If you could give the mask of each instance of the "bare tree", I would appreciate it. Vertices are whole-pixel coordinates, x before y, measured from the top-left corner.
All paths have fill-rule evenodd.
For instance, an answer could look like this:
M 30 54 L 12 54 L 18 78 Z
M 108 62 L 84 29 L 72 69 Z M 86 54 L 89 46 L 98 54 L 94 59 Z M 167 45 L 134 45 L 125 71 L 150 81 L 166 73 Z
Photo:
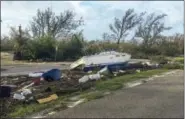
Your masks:
M 115 40 L 116 39 L 114 35 L 112 33 L 111 35 L 107 33 L 103 33 L 102 35 L 102 39 L 105 41 L 106 41 L 110 42 Z
M 134 14 L 134 9 L 128 9 L 125 13 L 125 14 L 122 18 L 121 20 L 117 18 L 115 18 L 114 24 L 110 24 L 109 26 L 110 30 L 114 33 L 112 35 L 116 38 L 117 42 L 118 45 L 120 42 L 120 40 L 122 40 L 128 35 L 128 31 L 129 31 L 137 25 L 142 21 L 142 16 L 146 13 L 142 13 L 139 15 L 138 16 L 135 12 Z
M 15 27 L 11 27 L 10 30 L 10 38 L 13 42 L 14 44 L 14 48 L 16 55 L 15 53 L 15 57 L 18 57 L 15 59 L 22 59 L 23 52 L 26 47 L 28 42 L 27 42 L 31 37 L 29 33 L 28 29 L 26 29 L 22 30 L 22 28 L 20 24 L 18 31 Z
M 1 42 L 0 47 L 1 45 L 1 51 L 12 51 L 13 49 L 13 43 L 11 39 L 10 41 L 10 37 L 6 35 L 2 35 L 4 36 L 1 36 Z
M 147 47 L 149 47 L 156 42 L 156 40 L 160 38 L 161 37 L 161 33 L 166 30 L 170 30 L 172 28 L 170 27 L 165 27 L 163 19 L 167 16 L 166 14 L 156 15 L 154 14 L 156 13 L 151 13 L 153 14 L 148 15 L 145 21 L 141 23 L 140 24 L 137 29 L 136 32 L 135 36 L 138 37 L 144 38 L 143 39 L 143 45 Z
M 1 41 L 5 41 L 9 40 L 9 37 L 7 35 L 3 35 L 2 37 L 1 35 Z
M 63 37 L 67 34 L 71 32 L 73 30 L 75 30 L 83 23 L 82 18 L 79 20 L 75 20 L 75 14 L 71 11 L 68 10 L 63 12 L 64 13 L 59 13 L 61 14 L 57 16 L 50 8 L 48 8 L 44 11 L 42 11 L 38 9 L 37 14 L 33 19 L 31 22 L 31 30 L 33 34 L 33 36 L 38 37 L 40 37 L 46 35 L 50 35 L 54 38 Z
M 108 33 L 103 33 L 102 36 L 103 40 L 108 40 L 109 38 L 107 37 L 109 37 Z
M 29 33 L 28 29 L 26 29 L 22 30 L 22 29 L 21 25 L 20 25 L 18 30 L 17 31 L 15 27 L 11 27 L 10 30 L 10 37 L 13 41 L 14 43 L 14 47 L 17 52 L 21 52 L 22 51 L 24 46 L 25 46 L 27 42 L 31 37 Z

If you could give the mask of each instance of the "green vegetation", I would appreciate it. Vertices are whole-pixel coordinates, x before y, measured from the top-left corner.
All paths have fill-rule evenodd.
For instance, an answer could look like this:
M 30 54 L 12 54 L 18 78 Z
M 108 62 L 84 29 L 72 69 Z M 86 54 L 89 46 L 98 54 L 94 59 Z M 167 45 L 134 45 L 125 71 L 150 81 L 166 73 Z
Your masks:
M 124 83 L 131 81 L 132 81 L 143 78 L 147 78 L 153 75 L 160 74 L 164 72 L 170 71 L 167 69 L 156 69 L 154 70 L 144 71 L 139 73 L 133 74 L 124 75 L 119 77 L 114 78 L 110 80 L 102 81 L 97 81 L 96 84 L 96 89 L 99 90 L 111 90 L 109 91 L 120 89 L 124 86 Z
M 101 51 L 110 50 L 116 50 L 122 52 L 126 52 L 131 54 L 133 58 L 146 58 L 163 62 L 167 60 L 163 57 L 169 56 L 172 57 L 182 55 L 184 50 L 184 41 L 183 34 L 176 34 L 172 36 L 163 36 L 162 32 L 166 30 L 170 30 L 172 28 L 164 26 L 164 21 L 163 21 L 166 16 L 165 14 L 154 14 L 152 13 L 145 16 L 147 14 L 141 13 L 139 14 L 135 13 L 134 9 L 127 9 L 121 19 L 115 18 L 113 22 L 109 24 L 110 30 L 110 34 L 104 32 L 101 39 L 95 39 L 90 41 L 83 38 L 83 31 L 75 31 L 82 26 L 83 20 L 75 18 L 75 13 L 69 10 L 62 12 L 62 10 L 60 15 L 57 15 L 49 8 L 43 11 L 38 9 L 37 14 L 33 18 L 28 26 L 30 26 L 30 28 L 22 29 L 20 25 L 19 28 L 11 27 L 11 31 L 9 35 L 1 37 L 1 51 L 9 52 L 8 51 L 14 52 L 14 59 L 28 61 L 73 61 L 85 55 L 90 55 Z M 136 33 L 133 39 L 126 41 L 125 38 L 129 33 L 130 31 L 136 29 Z M 135 37 L 139 37 L 144 40 L 140 43 Z M 7 59 L 4 59 L 3 63 L 12 63 L 14 62 L 4 61 Z M 183 62 L 181 59 L 179 62 Z M 30 29 L 30 31 L 26 30 Z
M 164 68 L 169 69 L 184 69 L 184 57 L 168 57 L 168 59 L 167 57 L 168 61 L 173 62 L 171 63 L 166 64 L 162 67 Z
M 126 82 L 137 80 L 143 78 L 147 78 L 153 75 L 160 74 L 169 71 L 168 69 L 157 69 L 153 70 L 145 71 L 138 73 L 134 74 L 130 74 L 117 77 L 114 78 L 109 80 L 102 80 L 96 81 L 95 85 L 96 91 L 93 91 L 89 89 L 87 90 L 81 91 L 83 92 L 78 91 L 68 94 L 62 95 L 64 96 L 59 96 L 59 98 L 57 100 L 53 101 L 43 104 L 34 103 L 32 104 L 22 104 L 14 105 L 12 108 L 12 112 L 8 115 L 11 117 L 19 117 L 38 112 L 47 108 L 53 108 L 53 110 L 64 109 L 66 108 L 66 101 L 68 101 L 69 97 L 75 96 L 76 95 L 80 95 L 80 98 L 86 98 L 88 102 L 89 101 L 94 99 L 98 99 L 104 97 L 103 92 L 107 90 L 112 91 L 114 91 L 122 88 Z
M 174 64 L 165 64 L 163 67 L 163 68 L 168 69 L 184 69 L 184 64 L 176 63 L 172 63 Z
M 164 63 L 170 60 L 173 61 L 172 57 L 184 54 L 184 34 L 176 34 L 172 36 L 163 36 L 162 32 L 166 30 L 170 30 L 171 28 L 164 25 L 164 18 L 168 15 L 162 14 L 158 14 L 150 13 L 144 18 L 145 14 L 143 13 L 138 14 L 134 12 L 134 9 L 130 9 L 126 10 L 123 16 L 118 17 L 122 19 L 115 18 L 113 22 L 109 25 L 111 33 L 112 34 L 104 33 L 102 39 L 89 41 L 84 38 L 82 30 L 80 32 L 76 29 L 83 25 L 83 19 L 75 19 L 75 13 L 69 10 L 62 12 L 57 16 L 50 8 L 46 8 L 48 9 L 42 11 L 38 9 L 37 14 L 33 18 L 28 26 L 31 28 L 22 29 L 20 25 L 18 29 L 15 27 L 11 27 L 11 31 L 9 35 L 1 37 L 1 50 L 6 52 L 15 53 L 14 56 L 6 54 L 1 54 L 1 63 L 4 64 L 15 64 L 13 63 L 21 64 L 25 61 L 72 61 L 77 59 L 85 55 L 90 55 L 101 51 L 110 50 L 116 50 L 120 52 L 126 52 L 131 54 L 133 58 L 146 58 L 160 63 Z M 164 65 L 163 69 L 152 70 L 139 73 L 126 75 L 117 77 L 107 81 L 100 80 L 95 83 L 96 89 L 100 91 L 108 90 L 112 91 L 117 90 L 123 87 L 125 82 L 136 80 L 142 78 L 146 78 L 151 76 L 155 74 L 159 74 L 163 72 L 169 71 L 168 69 L 183 69 L 184 58 L 178 58 L 173 59 L 178 63 Z M 46 104 L 15 105 L 13 107 L 15 111 L 10 113 L 10 117 L 15 117 L 22 116 L 36 112 L 55 105 L 60 105 L 65 108 L 64 97 L 59 97 L 59 99 Z M 102 94 L 98 92 L 92 93 L 80 92 L 85 94 L 81 97 L 85 97 L 89 100 L 100 98 L 102 97 Z M 128 41 L 124 38 L 130 33 L 129 32 L 136 28 L 134 38 Z M 140 43 L 135 37 L 139 37 L 144 40 Z M 17 61 L 12 61 L 12 59 L 19 60 Z M 169 59 L 165 57 L 171 57 Z
M 108 80 L 110 81 L 107 81 L 97 82 L 96 87 L 98 90 L 104 90 L 104 89 L 113 91 L 119 89 L 123 87 L 123 86 L 120 82 L 112 81 Z M 114 80 L 116 79 L 112 79 L 110 80 Z
M 48 103 L 41 104 L 35 103 L 27 105 L 29 104 L 20 104 L 12 107 L 14 111 L 13 111 L 8 115 L 11 117 L 19 117 L 26 116 L 26 115 L 38 112 L 47 108 L 54 108 L 55 110 L 55 106 L 61 105 L 60 106 L 61 110 L 62 109 L 66 108 L 66 106 L 64 102 L 65 98 L 62 96 L 61 96 L 56 100 L 52 101 Z
M 184 65 L 184 57 L 175 57 L 174 60 L 176 62 L 183 63 Z
M 85 98 L 89 101 L 94 99 L 98 99 L 104 97 L 103 93 L 108 90 L 109 91 L 113 91 L 123 88 L 124 84 L 125 83 L 130 81 L 139 80 L 137 79 L 147 78 L 157 74 L 161 74 L 170 70 L 166 69 L 156 69 L 154 70 L 145 71 L 138 73 L 134 74 L 130 74 L 118 77 L 108 80 L 104 81 L 102 80 L 96 81 L 95 85 L 96 89 L 96 91 L 93 91 L 89 90 L 81 93 L 81 98 Z
M 168 59 L 164 56 L 160 55 L 161 56 L 154 56 L 150 57 L 150 60 L 153 61 L 160 63 L 160 64 L 163 63 L 165 64 L 166 63 L 170 60 Z
M 103 93 L 101 92 L 95 91 L 97 92 L 93 92 L 83 93 L 81 94 L 80 98 L 86 98 L 88 102 L 89 101 L 94 99 L 98 99 L 104 97 Z

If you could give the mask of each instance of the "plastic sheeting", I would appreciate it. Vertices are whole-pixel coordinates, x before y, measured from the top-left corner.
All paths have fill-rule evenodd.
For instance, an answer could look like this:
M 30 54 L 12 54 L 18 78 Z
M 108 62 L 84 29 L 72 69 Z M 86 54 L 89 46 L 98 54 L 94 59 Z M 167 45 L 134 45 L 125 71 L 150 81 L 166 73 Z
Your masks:
M 36 72 L 32 73 L 28 73 L 30 74 L 27 76 L 32 77 L 38 77 L 42 76 L 44 72 Z
M 79 83 L 84 83 L 90 80 L 98 80 L 102 77 L 101 76 L 98 72 L 97 74 L 86 75 L 79 79 Z
M 48 71 L 43 74 L 42 76 L 45 80 L 50 82 L 51 81 L 55 81 L 60 80 L 62 74 L 60 70 L 58 69 L 52 69 Z
M 25 100 L 25 96 L 21 95 L 23 94 L 15 93 L 13 96 L 14 99 L 21 100 Z

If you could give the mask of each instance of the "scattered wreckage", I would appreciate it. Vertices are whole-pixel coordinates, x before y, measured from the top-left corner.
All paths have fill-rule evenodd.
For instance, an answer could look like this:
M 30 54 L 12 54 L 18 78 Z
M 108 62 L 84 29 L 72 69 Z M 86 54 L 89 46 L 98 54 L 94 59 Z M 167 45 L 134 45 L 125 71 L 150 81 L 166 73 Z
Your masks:
M 127 66 L 129 60 L 130 60 L 131 57 L 132 56 L 126 53 L 121 53 L 113 51 L 109 51 L 111 52 L 101 52 L 101 53 L 89 56 L 85 56 L 81 58 L 75 62 L 70 65 L 70 70 L 75 69 L 81 67 L 84 72 L 86 72 L 94 70 L 98 68 L 101 69 L 105 67 L 105 66 L 109 67 L 109 69 L 113 71 L 114 70 L 118 70 L 124 68 L 126 66 Z
M 3 85 L 0 86 L 0 97 L 3 98 L 10 97 L 17 101 L 21 101 L 26 102 L 36 101 L 39 103 L 45 103 L 58 98 L 57 94 L 58 95 L 83 89 L 90 88 L 92 84 L 88 84 L 89 81 L 94 81 L 99 80 L 103 78 L 108 78 L 114 76 L 124 75 L 127 71 L 138 71 L 147 69 L 152 68 L 156 68 L 160 66 L 158 65 L 147 63 L 133 63 L 129 62 L 131 58 L 131 55 L 126 53 L 121 53 L 112 51 L 110 52 L 102 52 L 98 54 L 89 56 L 85 56 L 83 57 L 71 64 L 69 70 L 66 70 L 52 69 L 48 71 L 44 72 L 34 72 L 24 76 L 14 77 L 1 77 Z

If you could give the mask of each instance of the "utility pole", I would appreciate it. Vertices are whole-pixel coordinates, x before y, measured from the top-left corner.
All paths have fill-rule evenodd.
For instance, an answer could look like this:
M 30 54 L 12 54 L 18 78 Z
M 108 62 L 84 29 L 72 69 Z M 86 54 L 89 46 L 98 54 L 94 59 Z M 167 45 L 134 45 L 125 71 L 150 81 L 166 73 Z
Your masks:
M 23 26 L 19 25 L 19 41 L 22 41 L 22 27 Z M 20 59 L 22 59 L 22 45 L 20 46 L 18 46 L 18 55 L 20 52 Z
M 19 26 L 19 33 L 21 39 L 22 37 L 22 28 L 20 24 Z
M 56 45 L 55 50 L 55 61 L 56 61 L 58 49 L 58 45 Z

